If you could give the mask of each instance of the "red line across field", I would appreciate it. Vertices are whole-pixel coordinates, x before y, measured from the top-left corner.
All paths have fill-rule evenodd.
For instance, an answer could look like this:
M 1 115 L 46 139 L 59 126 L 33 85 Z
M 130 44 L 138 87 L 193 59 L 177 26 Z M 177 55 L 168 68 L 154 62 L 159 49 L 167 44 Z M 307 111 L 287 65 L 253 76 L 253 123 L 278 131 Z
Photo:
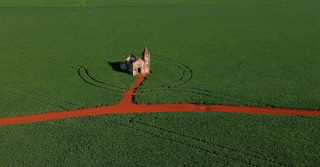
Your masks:
M 153 105 L 143 104 L 139 105 L 132 102 L 132 98 L 134 94 L 137 87 L 139 87 L 144 80 L 146 76 L 140 76 L 137 81 L 129 91 L 125 93 L 125 97 L 121 101 L 119 104 L 94 108 L 83 109 L 67 111 L 57 112 L 51 112 L 40 114 L 10 117 L 4 118 L 0 118 L 0 125 L 5 126 L 5 125 L 20 124 L 52 120 L 68 118 L 74 117 L 78 117 L 98 115 L 106 114 L 123 113 L 135 113 L 158 112 L 164 112 L 168 111 L 175 112 L 197 111 L 202 112 L 233 112 L 244 113 L 267 114 L 295 115 L 312 116 L 320 116 L 320 111 L 306 110 L 288 109 L 282 108 L 260 107 L 237 106 L 215 105 L 205 106 L 207 105 L 189 104 L 157 104 Z

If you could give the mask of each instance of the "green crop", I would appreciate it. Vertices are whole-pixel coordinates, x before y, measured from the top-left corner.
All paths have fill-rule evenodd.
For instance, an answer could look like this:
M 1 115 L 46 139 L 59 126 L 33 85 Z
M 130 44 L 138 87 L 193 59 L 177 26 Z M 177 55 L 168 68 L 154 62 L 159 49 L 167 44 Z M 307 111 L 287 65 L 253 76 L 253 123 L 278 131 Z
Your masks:
M 120 114 L 79 118 L 0 127 L 0 166 L 318 166 L 319 162 L 320 147 L 319 143 L 320 137 L 319 125 L 320 119 L 316 117 L 300 117 L 273 115 L 239 114 L 235 113 L 198 113 L 189 112 L 185 113 L 157 113 L 135 114 Z
M 320 110 L 320 46 L 320 2 L 315 0 L 108 0 L 0 0 L 0 118 L 14 116 L 117 104 L 137 78 L 117 70 L 117 65 L 130 53 L 140 57 L 144 46 L 148 46 L 151 56 L 151 69 L 152 73 L 138 89 L 139 94 L 134 97 L 135 103 L 193 103 L 279 107 Z M 0 166 L 199 166 L 319 166 L 320 145 L 319 118 L 314 117 L 221 113 L 188 113 L 119 114 L 68 119 L 19 125 L 0 126 Z
M 318 8 L 320 4 L 315 1 L 302 1 L 282 2 L 271 1 L 267 3 L 257 0 L 234 2 L 236 1 L 211 1 L 219 4 L 209 4 L 209 0 L 196 5 L 194 1 L 179 1 L 169 4 L 165 1 L 136 1 L 137 5 L 126 5 L 129 1 L 106 1 L 103 5 L 98 1 L 85 1 L 92 6 L 54 6 L 54 4 L 78 5 L 81 1 L 1 1 L 0 9 L 0 90 L 1 94 L 0 117 L 36 113 L 84 108 L 118 103 L 126 90 L 134 83 L 135 79 L 128 74 L 116 71 L 112 66 L 122 61 L 130 53 L 139 56 L 146 44 L 151 52 L 151 67 L 152 73 L 138 90 L 140 94 L 135 97 L 136 103 L 180 103 L 189 102 L 193 103 L 268 106 L 319 110 L 320 89 L 318 73 L 320 60 L 319 58 L 320 50 L 318 46 L 320 25 Z M 19 6 L 5 6 L 13 3 Z

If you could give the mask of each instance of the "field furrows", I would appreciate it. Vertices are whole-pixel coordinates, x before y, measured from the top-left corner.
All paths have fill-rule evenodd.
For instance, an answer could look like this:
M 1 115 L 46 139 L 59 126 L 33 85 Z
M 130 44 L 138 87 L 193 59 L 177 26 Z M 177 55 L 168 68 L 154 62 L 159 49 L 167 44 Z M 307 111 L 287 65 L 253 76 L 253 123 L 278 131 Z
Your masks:
M 89 74 L 87 69 L 81 66 L 80 66 L 77 71 L 79 77 L 86 83 L 90 85 L 98 88 L 107 90 L 112 91 L 119 93 L 122 93 L 126 89 L 118 87 L 113 85 L 102 82 L 95 79 Z
M 127 89 L 125 88 L 124 88 L 117 86 L 106 83 L 98 80 L 94 78 L 89 74 L 88 69 L 85 69 L 85 71 L 88 77 L 92 80 L 98 83 L 106 85 L 112 88 L 118 89 L 121 90 Z
M 291 75 L 271 75 L 265 72 L 252 70 L 249 72 L 254 74 L 253 75 L 260 77 L 270 78 L 274 80 L 278 80 L 279 79 L 289 81 L 293 81 L 297 83 L 302 83 L 306 84 L 310 86 L 314 85 L 316 86 L 320 86 L 320 85 L 319 81 L 312 80 L 304 78 L 302 78 L 293 74 Z M 287 77 L 289 76 L 295 76 L 293 77 Z M 244 71 L 243 69 L 242 71 Z
M 257 102 L 252 100 L 247 99 L 239 95 L 235 96 L 223 93 L 206 90 L 197 88 L 179 87 L 175 87 L 171 88 L 166 88 L 148 89 L 144 89 L 140 91 L 139 89 L 138 93 L 144 94 L 142 93 L 152 93 L 164 91 L 173 91 L 182 92 L 200 95 L 214 98 L 231 102 L 234 102 L 241 105 L 247 105 L 248 103 L 248 102 L 252 104 L 250 105 L 263 106 L 269 106 L 269 104 L 261 102 Z
M 293 81 L 307 84 L 310 86 L 314 85 L 319 86 L 320 86 L 320 85 L 319 81 L 314 80 L 301 77 L 301 75 L 299 76 L 293 71 L 289 70 L 287 75 L 282 74 L 272 75 L 266 72 L 254 70 L 250 70 L 250 72 L 253 72 L 256 76 L 260 76 L 275 79 L 279 79 L 279 78 L 291 81 Z M 292 58 L 288 59 L 288 58 L 277 57 L 277 59 L 278 61 L 287 63 L 290 62 L 289 64 L 296 62 L 294 61 L 304 64 L 306 64 L 311 67 L 314 68 L 319 66 L 319 61 L 314 61 L 306 60 L 301 57 L 296 58 Z M 241 68 L 240 69 L 245 73 L 246 71 Z M 294 77 L 289 77 L 292 76 Z
M 244 158 L 246 157 L 250 157 L 254 159 L 259 159 L 266 162 L 279 166 L 289 166 L 279 162 L 259 156 L 258 157 L 259 153 L 249 153 L 232 148 L 227 146 L 214 143 L 210 142 L 194 137 L 186 135 L 170 130 L 164 129 L 164 128 L 152 125 L 142 122 L 138 121 L 134 121 L 134 123 L 150 128 L 157 130 L 163 133 L 168 133 L 168 135 L 178 136 L 183 138 L 183 140 L 188 141 L 192 140 L 196 142 L 204 144 L 208 146 L 214 147 L 220 149 L 221 149 L 221 151 L 231 152 L 235 154 L 238 154 Z M 229 152 L 228 156 L 230 154 Z
M 201 92 L 199 91 L 193 90 L 190 88 L 162 88 L 164 89 L 159 89 L 147 91 L 137 92 L 142 94 L 147 93 L 151 93 L 167 91 L 180 92 L 195 94 L 202 96 L 212 97 L 213 98 L 227 101 L 232 102 L 237 102 L 235 103 L 240 104 L 244 105 L 246 103 L 243 103 L 235 99 L 232 99 L 227 97 L 223 97 L 218 94 L 212 95 L 214 94 L 209 94 L 205 92 Z
M 0 49 L 0 55 L 8 56 L 7 50 L 2 49 L 1 51 Z
M 137 93 L 150 93 L 164 91 L 172 91 L 189 93 L 204 96 L 211 97 L 235 103 L 242 105 L 246 105 L 249 102 L 255 105 L 262 105 L 267 106 L 268 104 L 260 102 L 258 103 L 252 101 L 244 98 L 240 96 L 235 97 L 224 93 L 215 92 L 203 89 L 197 88 L 180 87 L 189 82 L 192 78 L 193 73 L 191 68 L 181 63 L 163 57 L 158 55 L 154 55 L 155 60 L 156 59 L 173 65 L 181 71 L 182 75 L 177 79 L 171 82 L 158 86 L 151 88 L 139 88 Z M 116 92 L 122 92 L 126 90 L 126 88 L 124 88 L 109 84 L 98 80 L 92 77 L 89 73 L 87 68 L 80 66 L 77 71 L 80 78 L 86 83 L 98 88 L 104 89 Z
M 195 144 L 191 142 L 192 143 L 189 142 L 185 139 L 176 139 L 176 137 L 171 135 L 167 135 L 163 133 L 164 131 L 157 131 L 156 133 L 151 130 L 146 130 L 146 128 L 138 128 L 137 126 L 133 126 L 119 122 L 112 120 L 108 120 L 107 122 L 120 126 L 128 128 L 136 131 L 140 133 L 142 133 L 161 139 L 167 140 L 174 143 L 178 144 L 183 145 L 192 149 L 195 149 L 212 155 L 217 157 L 221 159 L 226 159 L 234 161 L 238 163 L 241 163 L 245 165 L 252 166 L 259 166 L 259 165 L 253 162 L 241 159 L 239 156 L 239 154 L 236 158 L 235 155 L 231 156 L 228 155 L 230 154 L 226 154 L 218 152 L 217 151 L 207 147 L 207 146 L 200 145 L 199 143 Z
M 172 91 L 184 92 L 196 94 L 204 96 L 207 96 L 217 98 L 224 100 L 229 100 L 230 102 L 231 98 L 225 99 L 225 97 L 217 97 L 217 93 L 212 94 L 213 93 L 207 90 L 196 88 L 197 89 L 194 88 L 180 87 L 192 79 L 193 72 L 191 68 L 186 65 L 163 57 L 162 56 L 154 55 L 154 59 L 160 60 L 173 65 L 177 68 L 182 71 L 182 75 L 177 79 L 175 81 L 151 88 L 140 88 L 137 93 L 149 93 L 161 91 L 165 90 Z M 243 104 L 238 101 L 237 100 L 238 103 Z M 233 101 L 235 101 L 236 100 L 231 100 Z
M 41 97 L 42 99 L 46 99 L 50 101 L 54 101 L 56 103 L 60 103 L 58 104 L 63 103 L 68 105 L 77 106 L 81 104 L 77 104 L 69 101 L 58 99 L 59 98 L 49 97 L 49 96 L 38 93 L 32 92 L 34 91 L 26 90 L 18 89 L 18 88 L 11 86 L 7 85 L 3 85 L 1 86 L 5 86 L 5 87 L 13 89 L 18 91 L 23 92 L 26 94 L 31 94 L 35 96 Z
M 163 57 L 158 55 L 154 55 L 154 58 L 171 64 L 178 68 L 178 69 L 182 71 L 182 75 L 177 79 L 175 81 L 151 88 L 140 88 L 137 93 L 150 93 L 162 91 L 175 91 L 196 94 L 203 96 L 211 97 L 232 102 L 236 102 L 238 104 L 245 105 L 249 102 L 253 105 L 259 105 L 268 106 L 269 104 L 261 102 L 255 102 L 251 100 L 246 99 L 241 96 L 237 95 L 237 97 L 228 94 L 216 92 L 213 92 L 208 90 L 197 88 L 180 87 L 182 86 L 186 83 L 192 79 L 193 72 L 191 68 L 186 65 L 183 64 Z
M 37 57 L 36 61 L 40 61 L 45 64 L 47 64 L 59 66 L 65 62 L 59 61 L 61 62 L 59 62 L 51 60 L 50 59 L 49 61 L 47 56 L 43 56 L 37 55 Z M 26 56 L 22 55 L 12 54 L 10 52 L 10 55 L 8 50 L 0 50 L 0 55 L 3 55 L 9 57 L 13 57 L 20 58 L 17 60 L 22 59 Z M 38 68 L 40 67 L 39 65 Z M 46 68 L 48 67 L 43 67 Z M 26 70 L 28 69 L 23 69 Z
M 30 93 L 29 93 L 24 90 L 20 90 L 15 88 L 7 87 L 7 92 L 26 99 L 33 99 L 31 100 L 35 101 L 49 105 L 55 107 L 57 107 L 63 110 L 68 110 L 68 109 L 65 105 L 68 104 L 68 105 L 73 104 L 68 102 L 69 103 L 63 102 L 66 104 L 64 105 L 61 105 L 62 100 L 52 100 L 55 98 L 50 99 L 49 97 L 33 93 L 32 92 L 33 96 L 29 94 L 32 94 Z M 45 97 L 46 101 L 43 100 Z M 11 90 L 8 90 L 9 89 Z M 39 97 L 36 97 L 37 96 Z M 53 102 L 54 101 L 56 102 Z
M 180 70 L 182 71 L 182 75 L 177 79 L 176 80 L 156 87 L 166 87 L 179 86 L 183 85 L 192 79 L 193 72 L 192 69 L 187 66 L 183 64 L 161 56 L 157 55 L 153 55 L 153 59 L 154 58 L 158 60 L 163 61 L 170 64 L 174 66 Z
M 316 117 L 308 116 L 299 115 L 298 117 L 304 118 L 305 120 L 309 119 L 310 120 L 316 120 L 317 118 Z M 320 127 L 320 124 L 319 125 Z
M 169 63 L 173 65 L 182 71 L 182 76 L 178 79 L 172 82 L 159 86 L 158 86 L 151 88 L 143 88 L 138 90 L 139 93 L 149 93 L 166 90 L 169 91 L 174 91 L 183 92 L 201 95 L 202 96 L 206 96 L 216 98 L 233 102 L 235 102 L 238 104 L 245 105 L 249 102 L 254 104 L 257 105 L 262 105 L 267 106 L 268 104 L 260 102 L 258 103 L 251 101 L 240 96 L 234 97 L 234 96 L 222 93 L 214 92 L 207 90 L 198 88 L 194 88 L 180 87 L 192 79 L 193 72 L 191 68 L 186 65 L 183 64 L 172 60 L 171 59 L 167 59 L 163 57 L 158 55 L 154 55 L 154 58 Z
M 238 95 L 232 95 L 220 92 L 216 92 L 203 89 L 199 88 L 185 88 L 188 89 L 195 90 L 199 91 L 206 92 L 212 95 L 221 96 L 226 98 L 230 100 L 230 101 L 234 101 L 239 103 L 243 105 L 245 105 L 249 102 L 253 104 L 260 105 L 268 106 L 269 104 L 264 103 L 262 102 L 258 102 L 258 103 L 243 97 L 244 96 Z
M 189 93 L 204 96 L 211 97 L 235 103 L 242 105 L 246 105 L 249 102 L 255 105 L 262 105 L 267 106 L 268 104 L 260 102 L 258 103 L 252 101 L 244 98 L 240 96 L 235 97 L 224 93 L 215 92 L 198 88 L 180 87 L 192 79 L 192 69 L 185 65 L 181 63 L 176 62 L 172 60 L 163 58 L 164 57 L 155 55 L 154 57 L 155 59 L 169 63 L 173 65 L 182 71 L 182 75 L 177 79 L 169 83 L 166 83 L 162 85 L 151 88 L 139 88 L 137 93 L 150 93 L 164 91 L 172 91 Z M 116 92 L 122 92 L 128 89 L 106 83 L 98 80 L 92 77 L 89 73 L 87 68 L 80 66 L 77 71 L 80 78 L 86 83 L 98 88 L 104 89 Z

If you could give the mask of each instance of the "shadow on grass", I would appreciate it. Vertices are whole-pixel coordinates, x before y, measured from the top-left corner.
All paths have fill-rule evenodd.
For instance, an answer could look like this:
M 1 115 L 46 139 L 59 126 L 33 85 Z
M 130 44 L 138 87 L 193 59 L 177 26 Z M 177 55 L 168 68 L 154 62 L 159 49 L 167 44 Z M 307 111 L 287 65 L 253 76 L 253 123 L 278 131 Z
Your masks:
M 125 71 L 121 70 L 120 65 L 121 62 L 108 62 L 108 63 L 112 68 L 114 71 L 119 72 L 125 73 L 129 75 L 130 75 L 128 71 Z

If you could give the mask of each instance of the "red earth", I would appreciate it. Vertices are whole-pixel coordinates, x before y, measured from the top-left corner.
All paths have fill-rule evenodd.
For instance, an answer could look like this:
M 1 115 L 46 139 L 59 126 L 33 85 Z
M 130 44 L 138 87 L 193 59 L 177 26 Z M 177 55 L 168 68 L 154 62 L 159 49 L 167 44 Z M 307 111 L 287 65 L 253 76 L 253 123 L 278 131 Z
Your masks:
M 51 112 L 40 114 L 10 117 L 4 118 L 0 118 L 0 125 L 5 126 L 5 125 L 20 124 L 52 120 L 68 118 L 74 117 L 78 117 L 98 115 L 106 114 L 123 113 L 135 113 L 158 112 L 184 112 L 188 111 L 199 112 L 233 112 L 244 113 L 267 114 L 272 114 L 291 115 L 295 116 L 299 115 L 304 116 L 320 116 L 320 111 L 306 110 L 288 109 L 282 108 L 260 107 L 237 106 L 215 105 L 209 105 L 211 106 L 186 103 L 187 104 L 161 104 L 151 105 L 145 104 L 139 105 L 132 102 L 133 95 L 135 94 L 135 90 L 139 87 L 144 80 L 146 76 L 141 75 L 136 82 L 128 92 L 126 92 L 124 97 L 119 104 L 94 108 L 82 109 L 68 111 L 56 112 Z

